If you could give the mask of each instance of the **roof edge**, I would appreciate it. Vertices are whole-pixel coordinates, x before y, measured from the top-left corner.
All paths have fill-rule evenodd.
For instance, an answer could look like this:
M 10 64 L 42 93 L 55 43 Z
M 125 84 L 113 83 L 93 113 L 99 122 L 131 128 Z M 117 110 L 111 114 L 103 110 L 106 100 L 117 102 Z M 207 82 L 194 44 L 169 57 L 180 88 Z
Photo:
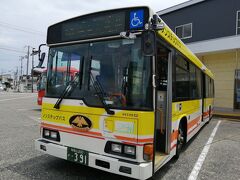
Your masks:
M 206 0 L 189 0 L 191 1 L 184 2 L 182 3 L 171 7 L 157 12 L 158 15 L 163 15 L 177 10 L 193 5 L 204 1 Z

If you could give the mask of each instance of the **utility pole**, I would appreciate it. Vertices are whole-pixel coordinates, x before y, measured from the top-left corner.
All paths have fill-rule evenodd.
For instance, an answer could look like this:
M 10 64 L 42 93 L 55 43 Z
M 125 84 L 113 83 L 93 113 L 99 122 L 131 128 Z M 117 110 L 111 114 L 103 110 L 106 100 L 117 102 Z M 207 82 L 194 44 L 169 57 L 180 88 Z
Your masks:
M 28 46 L 27 57 L 27 70 L 26 75 L 28 76 L 29 61 L 30 51 L 30 46 L 28 44 L 27 48 Z
M 34 49 L 36 48 L 32 48 L 32 55 L 31 53 L 32 59 L 32 66 L 31 73 L 32 87 L 32 94 L 33 92 L 33 75 L 34 61 Z
M 19 86 L 18 90 L 20 93 L 20 85 L 22 81 L 23 77 L 23 62 L 24 56 L 19 56 L 21 62 L 20 73 L 19 83 L 18 87 Z
M 32 54 L 31 52 L 32 60 L 32 68 L 31 73 L 32 87 L 32 94 L 33 92 L 33 74 L 34 70 L 33 72 L 34 66 L 34 55 L 37 55 L 38 53 L 39 52 L 34 49 L 36 48 L 32 48 Z
M 30 50 L 30 46 L 28 45 L 27 47 L 28 49 L 26 57 L 27 59 L 27 64 L 26 77 L 26 92 L 28 89 L 28 76 L 29 64 Z
M 20 71 L 20 75 L 21 79 L 23 75 L 23 63 L 22 62 L 24 58 L 23 56 L 19 56 L 21 62 Z

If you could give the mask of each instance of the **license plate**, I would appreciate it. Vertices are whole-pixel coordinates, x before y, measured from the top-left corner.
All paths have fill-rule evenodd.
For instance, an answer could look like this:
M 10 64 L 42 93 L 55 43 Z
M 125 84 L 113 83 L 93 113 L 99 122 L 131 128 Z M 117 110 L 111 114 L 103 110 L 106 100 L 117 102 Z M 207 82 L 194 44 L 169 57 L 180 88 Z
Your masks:
M 67 160 L 71 161 L 85 165 L 88 165 L 88 160 L 89 158 L 88 151 L 85 151 L 83 150 L 70 147 L 68 147 L 67 150 Z

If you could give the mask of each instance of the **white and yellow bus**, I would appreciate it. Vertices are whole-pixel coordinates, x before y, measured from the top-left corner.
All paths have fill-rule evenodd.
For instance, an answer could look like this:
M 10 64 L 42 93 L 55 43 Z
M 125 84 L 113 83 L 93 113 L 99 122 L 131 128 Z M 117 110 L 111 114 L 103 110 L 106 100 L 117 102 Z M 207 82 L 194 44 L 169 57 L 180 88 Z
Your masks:
M 42 152 L 64 159 L 109 172 L 138 179 L 146 179 L 150 177 L 174 156 L 178 157 L 182 147 L 190 140 L 211 117 L 213 106 L 214 87 L 213 82 L 213 74 L 204 65 L 183 43 L 160 18 L 149 7 L 131 7 L 104 11 L 85 15 L 73 18 L 53 25 L 48 28 L 47 43 L 49 49 L 47 71 L 47 80 L 46 93 L 42 103 L 41 128 L 41 137 L 35 141 L 35 147 Z M 57 68 L 66 67 L 66 76 L 60 78 L 57 74 Z M 74 76 L 69 71 L 73 68 L 77 69 Z

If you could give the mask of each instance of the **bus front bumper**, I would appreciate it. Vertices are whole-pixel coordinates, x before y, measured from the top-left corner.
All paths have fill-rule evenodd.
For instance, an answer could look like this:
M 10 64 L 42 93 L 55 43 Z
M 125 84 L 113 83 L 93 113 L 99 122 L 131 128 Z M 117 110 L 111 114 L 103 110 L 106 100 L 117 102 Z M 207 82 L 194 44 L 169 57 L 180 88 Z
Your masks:
M 112 173 L 113 173 L 138 179 L 146 179 L 152 176 L 152 162 L 146 163 L 134 163 L 122 161 L 116 158 L 114 158 L 89 152 L 88 162 L 88 166 Z M 68 147 L 57 144 L 41 139 L 37 139 L 36 141 L 35 139 L 35 149 L 36 149 L 42 152 L 53 156 L 67 160 L 67 148 Z M 108 168 L 100 166 L 102 165 L 96 162 L 101 162 L 109 164 Z

